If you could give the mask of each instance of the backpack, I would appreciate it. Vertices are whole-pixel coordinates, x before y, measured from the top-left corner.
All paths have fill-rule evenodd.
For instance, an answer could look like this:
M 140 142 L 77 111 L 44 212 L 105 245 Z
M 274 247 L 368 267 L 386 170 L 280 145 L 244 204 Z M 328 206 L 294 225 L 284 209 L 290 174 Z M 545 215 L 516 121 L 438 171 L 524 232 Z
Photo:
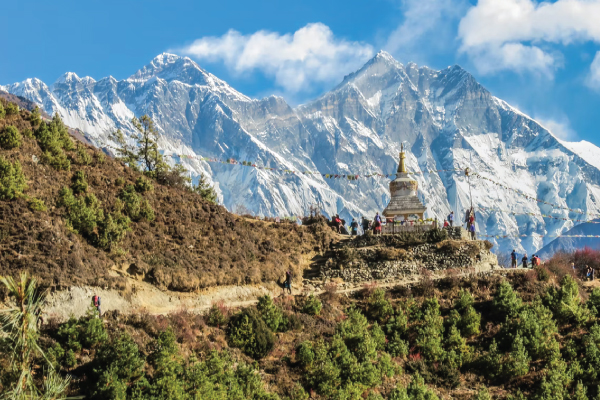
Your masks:
M 94 295 L 92 299 L 93 299 L 93 303 L 95 307 L 99 307 L 101 303 L 100 297 L 96 295 Z

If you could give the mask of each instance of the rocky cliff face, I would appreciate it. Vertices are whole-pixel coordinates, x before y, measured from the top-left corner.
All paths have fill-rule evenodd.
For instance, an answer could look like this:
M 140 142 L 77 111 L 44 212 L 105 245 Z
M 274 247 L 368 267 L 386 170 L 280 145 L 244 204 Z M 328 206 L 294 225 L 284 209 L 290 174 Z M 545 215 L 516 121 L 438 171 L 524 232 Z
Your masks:
M 467 167 L 498 182 L 564 208 L 576 209 L 586 213 L 600 213 L 600 170 L 584 160 L 577 148 L 561 142 L 538 123 L 492 95 L 467 72 L 457 66 L 438 71 L 412 64 L 403 65 L 381 51 L 360 70 L 346 77 L 340 85 L 312 102 L 292 108 L 282 98 L 273 96 L 259 100 L 249 98 L 201 68 L 188 58 L 163 53 L 126 80 L 118 81 L 111 77 L 98 80 L 67 73 L 50 87 L 35 78 L 0 88 L 39 103 L 50 114 L 59 112 L 67 124 L 81 130 L 98 145 L 106 143 L 109 132 L 118 128 L 129 134 L 132 130 L 130 118 L 147 113 L 154 119 L 162 135 L 160 144 L 165 152 L 252 161 L 260 165 L 298 171 L 359 175 L 396 172 L 400 142 L 408 146 L 407 168 L 418 173 L 419 196 L 428 209 L 426 216 L 444 218 L 452 209 L 460 216 L 470 204 L 504 211 L 477 211 L 477 228 L 480 234 L 507 237 L 488 239 L 504 250 L 511 248 L 532 252 L 551 240 L 541 235 L 560 233 L 572 227 L 574 222 L 540 217 L 538 213 L 562 218 L 587 217 L 527 199 L 488 181 L 471 177 L 471 189 L 464 173 L 452 170 Z M 205 162 L 194 159 L 174 157 L 173 161 L 183 163 L 196 179 L 202 173 L 208 175 L 217 188 L 222 202 L 232 211 L 248 211 L 269 216 L 305 214 L 311 205 L 318 205 L 327 214 L 339 213 L 347 219 L 383 210 L 389 199 L 388 178 L 327 179 L 319 175 L 287 174 L 239 166 Z M 429 174 L 428 170 L 449 170 Z M 591 153 L 600 154 L 595 146 Z

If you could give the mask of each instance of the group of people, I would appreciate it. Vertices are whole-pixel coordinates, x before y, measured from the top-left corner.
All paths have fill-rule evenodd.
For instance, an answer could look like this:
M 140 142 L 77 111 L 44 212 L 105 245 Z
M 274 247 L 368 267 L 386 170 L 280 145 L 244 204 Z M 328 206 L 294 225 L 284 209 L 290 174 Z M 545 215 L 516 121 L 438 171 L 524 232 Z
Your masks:
M 468 231 L 471 239 L 476 241 L 475 217 L 475 213 L 473 207 L 469 208 L 471 209 L 467 209 L 464 222 L 465 222 L 467 231 Z M 454 226 L 454 220 L 455 216 L 452 210 L 444 222 L 443 227 L 445 228 Z
M 542 260 L 539 256 L 534 254 L 531 258 L 531 260 L 529 260 L 528 255 L 525 253 L 523 257 L 521 259 L 522 268 L 529 268 L 529 264 L 531 268 L 533 268 L 542 264 Z M 518 256 L 515 249 L 514 248 L 511 254 L 511 268 L 517 268 L 517 264 Z
M 377 211 L 376 215 L 372 222 L 363 216 L 360 225 L 354 217 L 349 227 L 350 231 L 346 226 L 346 221 L 340 218 L 339 214 L 334 215 L 331 220 L 330 225 L 340 234 L 356 236 L 359 234 L 359 227 L 362 227 L 363 235 L 372 230 L 373 234 L 382 234 L 382 229 L 383 221 L 381 217 Z
M 586 264 L 584 268 L 579 268 L 575 266 L 575 263 L 572 263 L 571 268 L 572 266 L 573 271 L 576 275 L 580 275 L 580 277 L 584 280 L 588 280 L 593 281 L 594 279 L 595 274 L 595 270 L 591 267 L 587 265 Z

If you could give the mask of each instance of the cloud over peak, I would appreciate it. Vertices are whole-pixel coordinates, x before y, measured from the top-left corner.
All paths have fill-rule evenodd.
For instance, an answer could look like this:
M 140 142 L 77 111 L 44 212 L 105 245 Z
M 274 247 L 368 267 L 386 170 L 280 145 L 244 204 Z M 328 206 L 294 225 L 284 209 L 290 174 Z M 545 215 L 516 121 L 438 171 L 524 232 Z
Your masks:
M 293 93 L 306 92 L 312 90 L 317 86 L 334 83 L 344 75 L 357 69 L 374 54 L 373 47 L 368 44 L 336 38 L 330 28 L 321 23 L 310 23 L 293 33 L 282 34 L 262 30 L 252 34 L 244 35 L 234 29 L 219 37 L 205 37 L 198 39 L 188 46 L 179 51 L 199 60 L 210 62 L 222 62 L 232 73 L 241 74 L 258 70 L 267 76 L 274 78 L 276 84 L 286 92 Z

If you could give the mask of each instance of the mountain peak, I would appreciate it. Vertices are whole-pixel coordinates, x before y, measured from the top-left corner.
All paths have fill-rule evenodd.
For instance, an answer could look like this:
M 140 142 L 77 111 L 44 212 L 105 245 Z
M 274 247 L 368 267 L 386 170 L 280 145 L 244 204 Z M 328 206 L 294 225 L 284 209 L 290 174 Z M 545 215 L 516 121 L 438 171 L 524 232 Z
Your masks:
M 80 81 L 80 79 L 76 73 L 72 72 L 67 72 L 58 78 L 55 82 L 55 84 L 68 83 L 76 82 Z

